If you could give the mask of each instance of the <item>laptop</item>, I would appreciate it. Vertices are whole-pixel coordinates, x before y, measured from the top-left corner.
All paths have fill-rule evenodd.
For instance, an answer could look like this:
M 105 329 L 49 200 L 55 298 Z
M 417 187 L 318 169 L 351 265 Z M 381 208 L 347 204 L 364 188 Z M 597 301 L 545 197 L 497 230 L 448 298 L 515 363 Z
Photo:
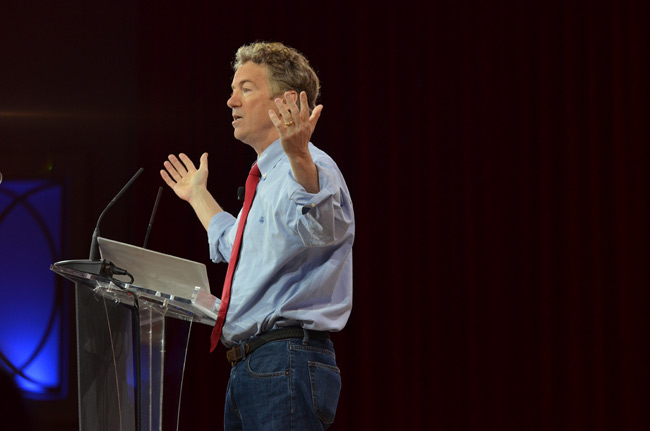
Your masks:
M 105 238 L 99 237 L 98 241 L 101 257 L 108 262 L 112 262 L 115 266 L 125 270 L 133 276 L 134 280 L 132 284 L 135 286 L 183 298 L 193 298 L 196 286 L 211 295 L 206 268 L 204 264 L 138 247 Z

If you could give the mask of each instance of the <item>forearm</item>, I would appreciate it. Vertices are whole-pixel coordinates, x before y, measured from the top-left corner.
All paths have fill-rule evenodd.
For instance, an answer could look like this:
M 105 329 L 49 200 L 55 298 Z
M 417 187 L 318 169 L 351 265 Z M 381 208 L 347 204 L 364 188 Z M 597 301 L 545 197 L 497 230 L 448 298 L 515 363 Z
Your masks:
M 307 192 L 314 194 L 319 192 L 320 188 L 318 174 L 318 170 L 308 150 L 305 155 L 290 155 L 289 159 L 291 167 L 295 180 L 304 187 Z
M 201 223 L 207 232 L 210 221 L 215 215 L 223 210 L 210 193 L 205 189 L 201 189 L 195 193 L 189 201 L 190 204 Z

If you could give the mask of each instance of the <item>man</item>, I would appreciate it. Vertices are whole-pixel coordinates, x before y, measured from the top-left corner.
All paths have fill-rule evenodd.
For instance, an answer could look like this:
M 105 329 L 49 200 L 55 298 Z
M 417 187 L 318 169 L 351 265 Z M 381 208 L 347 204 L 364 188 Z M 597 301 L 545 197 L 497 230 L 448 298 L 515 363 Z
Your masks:
M 212 343 L 219 339 L 228 348 L 227 357 L 232 365 L 226 396 L 224 422 L 226 430 L 291 429 L 299 430 L 326 429 L 334 419 L 341 381 L 329 332 L 341 330 L 347 321 L 352 306 L 352 245 L 354 237 L 354 214 L 348 190 L 342 175 L 332 159 L 309 142 L 323 107 L 316 104 L 320 82 L 306 59 L 295 50 L 278 43 L 256 43 L 239 48 L 233 66 L 232 94 L 226 104 L 232 109 L 234 137 L 250 146 L 258 153 L 252 172 L 259 168 L 259 179 L 236 253 L 237 229 L 242 221 L 242 213 L 236 218 L 224 211 L 207 190 L 208 154 L 201 155 L 199 168 L 185 155 L 169 156 L 160 175 L 180 198 L 189 202 L 208 233 L 211 260 L 215 262 L 228 262 L 234 271 L 228 295 L 224 286 L 220 307 L 226 320 L 217 319 Z

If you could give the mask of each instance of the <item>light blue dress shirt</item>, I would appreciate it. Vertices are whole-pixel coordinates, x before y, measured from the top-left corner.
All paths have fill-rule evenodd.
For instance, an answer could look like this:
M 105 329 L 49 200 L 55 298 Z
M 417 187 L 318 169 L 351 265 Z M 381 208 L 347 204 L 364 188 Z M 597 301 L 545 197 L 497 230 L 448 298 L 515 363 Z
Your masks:
M 299 325 L 307 329 L 326 331 L 340 331 L 347 322 L 352 306 L 352 249 L 355 228 L 353 207 L 345 181 L 335 162 L 324 152 L 309 143 L 311 155 L 318 169 L 320 192 L 311 195 L 294 179 L 289 161 L 278 140 L 266 149 L 257 161 L 261 176 L 244 231 L 238 264 L 232 282 L 230 304 L 221 336 L 222 343 L 228 347 L 274 328 Z M 228 262 L 230 257 L 239 219 L 224 211 L 215 215 L 210 222 L 208 236 L 211 259 L 215 262 Z

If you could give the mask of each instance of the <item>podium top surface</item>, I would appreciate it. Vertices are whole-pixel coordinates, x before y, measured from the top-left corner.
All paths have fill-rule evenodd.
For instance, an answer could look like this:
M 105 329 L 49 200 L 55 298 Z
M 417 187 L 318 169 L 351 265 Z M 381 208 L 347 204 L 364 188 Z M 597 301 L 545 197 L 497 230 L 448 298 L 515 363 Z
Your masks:
M 166 294 L 186 298 L 191 298 L 197 288 L 211 294 L 206 268 L 204 264 L 138 247 L 101 237 L 98 240 L 100 253 L 103 259 L 128 272 L 134 277 L 134 285 L 162 292 Z
M 104 261 L 68 260 L 54 263 L 49 267 L 52 271 L 73 282 L 78 286 L 82 286 L 90 289 L 98 295 L 126 305 L 132 307 L 139 303 L 140 310 L 143 304 L 150 307 L 156 307 L 169 316 L 186 320 L 192 320 L 213 326 L 217 317 L 216 311 L 219 305 L 219 300 L 205 290 L 196 288 L 191 295 L 177 296 L 154 289 L 136 286 L 105 275 L 99 275 L 98 265 L 104 265 Z

